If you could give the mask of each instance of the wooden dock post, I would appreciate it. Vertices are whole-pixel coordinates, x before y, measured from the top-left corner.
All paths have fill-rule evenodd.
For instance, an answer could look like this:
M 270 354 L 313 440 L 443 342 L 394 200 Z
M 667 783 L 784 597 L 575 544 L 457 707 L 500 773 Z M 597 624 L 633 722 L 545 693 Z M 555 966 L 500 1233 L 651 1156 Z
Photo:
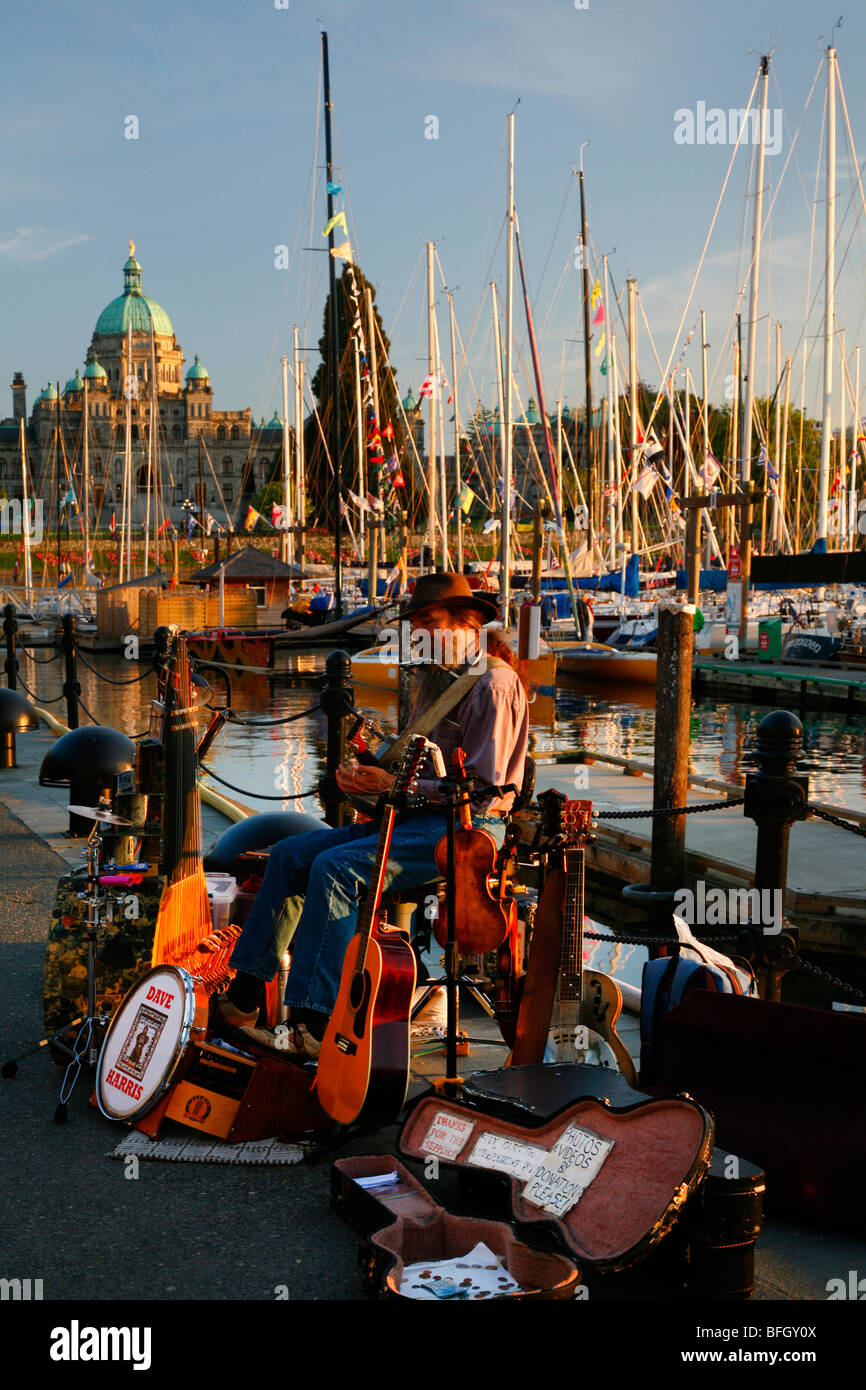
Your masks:
M 694 614 L 690 607 L 660 607 L 659 612 L 654 763 L 653 810 L 657 811 L 686 805 L 688 792 L 690 713 Z M 683 886 L 685 866 L 685 815 L 654 817 L 652 828 L 651 884 L 653 889 L 672 893 Z

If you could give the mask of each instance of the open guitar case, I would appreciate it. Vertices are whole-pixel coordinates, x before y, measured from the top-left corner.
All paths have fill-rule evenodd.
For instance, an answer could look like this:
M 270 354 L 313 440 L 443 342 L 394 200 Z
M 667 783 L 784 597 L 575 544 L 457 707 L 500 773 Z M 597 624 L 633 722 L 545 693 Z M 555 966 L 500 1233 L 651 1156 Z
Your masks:
M 536 1297 L 610 1298 L 747 1298 L 752 1292 L 752 1256 L 760 1225 L 763 1173 L 739 1159 L 734 1178 L 728 1156 L 713 1150 L 714 1129 L 711 1114 L 687 1097 L 650 1098 L 630 1089 L 620 1077 L 595 1067 L 544 1065 L 477 1074 L 466 1083 L 461 1102 L 425 1094 L 411 1109 L 398 1139 L 402 1157 L 424 1163 L 436 1147 L 430 1134 L 450 1128 L 460 1130 L 461 1147 L 438 1161 L 439 1193 L 450 1184 L 448 1212 L 392 1154 L 337 1160 L 332 1169 L 332 1204 L 363 1236 L 360 1259 L 367 1287 L 397 1297 L 403 1265 L 465 1254 L 481 1240 L 504 1256 L 507 1269 Z M 602 1166 L 577 1203 L 562 1218 L 549 1215 L 523 1196 L 524 1179 L 476 1166 L 468 1161 L 478 1140 L 487 1135 L 549 1150 L 572 1124 L 614 1143 Z M 563 1279 L 560 1266 L 524 1265 L 524 1248 L 566 1259 L 575 1273 Z M 354 1178 L 397 1171 L 397 1188 L 379 1187 L 374 1194 L 358 1185 Z
M 693 1187 L 673 1227 L 646 1254 L 638 1266 L 598 1271 L 594 1282 L 584 1270 L 595 1297 L 746 1299 L 754 1292 L 754 1248 L 762 1227 L 765 1175 L 760 1167 L 722 1148 L 712 1147 L 709 1164 Z M 595 1097 L 616 1113 L 638 1109 L 653 1099 L 647 1093 L 633 1089 L 619 1073 L 595 1066 L 576 1064 L 540 1064 L 473 1073 L 462 1089 L 463 1106 L 486 1115 L 497 1115 L 531 1132 L 567 1110 L 581 1097 Z M 477 1169 L 464 1175 L 462 1187 L 478 1193 Z

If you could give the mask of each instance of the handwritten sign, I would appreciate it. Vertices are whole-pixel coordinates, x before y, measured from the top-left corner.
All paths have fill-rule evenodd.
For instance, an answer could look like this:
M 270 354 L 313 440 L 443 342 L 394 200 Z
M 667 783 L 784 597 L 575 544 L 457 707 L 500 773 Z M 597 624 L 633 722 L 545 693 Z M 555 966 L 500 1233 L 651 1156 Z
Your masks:
M 468 1164 L 502 1172 L 525 1182 L 532 1177 L 540 1165 L 549 1156 L 546 1150 L 521 1141 L 485 1131 L 479 1137 L 467 1160 Z
M 423 1152 L 447 1159 L 455 1159 L 465 1145 L 475 1127 L 473 1121 L 460 1118 L 447 1112 L 437 1112 L 420 1147 Z
M 613 1142 L 571 1124 L 559 1138 L 550 1152 L 546 1152 L 535 1173 L 523 1189 L 522 1196 L 528 1202 L 545 1210 L 558 1217 L 562 1217 L 579 1201 L 586 1189 L 597 1175 L 613 1146 Z

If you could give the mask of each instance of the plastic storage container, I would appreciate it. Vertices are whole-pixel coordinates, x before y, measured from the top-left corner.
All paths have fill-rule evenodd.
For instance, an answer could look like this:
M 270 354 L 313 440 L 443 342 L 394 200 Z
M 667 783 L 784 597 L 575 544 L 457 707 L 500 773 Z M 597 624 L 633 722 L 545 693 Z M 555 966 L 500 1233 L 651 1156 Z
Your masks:
M 225 873 L 207 873 L 205 877 L 208 895 L 211 905 L 213 925 L 214 929 L 226 928 L 230 920 L 232 906 L 238 894 L 238 886 L 235 877 Z

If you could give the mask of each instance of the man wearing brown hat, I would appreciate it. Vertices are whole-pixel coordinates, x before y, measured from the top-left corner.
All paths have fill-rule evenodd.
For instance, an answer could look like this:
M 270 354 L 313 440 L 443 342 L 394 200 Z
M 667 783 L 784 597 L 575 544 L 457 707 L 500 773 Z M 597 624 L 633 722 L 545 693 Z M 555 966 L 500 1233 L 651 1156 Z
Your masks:
M 378 837 L 368 823 L 311 832 L 282 840 L 271 849 L 264 879 L 231 959 L 238 974 L 217 1006 L 223 1022 L 243 1029 L 259 1042 L 308 1058 L 315 1058 L 337 995 L 345 952 L 356 930 L 359 896 L 369 883 Z M 452 751 L 461 747 L 479 786 L 521 786 L 528 738 L 528 710 L 525 690 L 515 668 L 513 653 L 497 633 L 483 628 L 498 612 L 493 599 L 473 591 L 462 574 L 430 574 L 420 577 L 400 617 L 409 621 L 412 634 L 426 634 L 436 648 L 457 653 L 461 671 L 481 672 L 471 689 L 427 736 L 440 747 L 450 773 Z M 400 820 L 394 828 L 384 882 L 384 892 L 405 892 L 439 876 L 433 852 L 446 831 L 446 811 L 438 780 L 431 776 L 418 782 L 427 804 Z M 290 939 L 292 943 L 292 961 L 285 998 L 290 1010 L 289 1033 L 255 1027 L 263 984 L 273 978 Z M 389 790 L 394 776 L 381 767 L 346 765 L 337 771 L 337 782 L 346 796 L 377 796 Z M 486 829 L 500 845 L 514 793 L 490 796 L 473 814 L 473 824 Z

